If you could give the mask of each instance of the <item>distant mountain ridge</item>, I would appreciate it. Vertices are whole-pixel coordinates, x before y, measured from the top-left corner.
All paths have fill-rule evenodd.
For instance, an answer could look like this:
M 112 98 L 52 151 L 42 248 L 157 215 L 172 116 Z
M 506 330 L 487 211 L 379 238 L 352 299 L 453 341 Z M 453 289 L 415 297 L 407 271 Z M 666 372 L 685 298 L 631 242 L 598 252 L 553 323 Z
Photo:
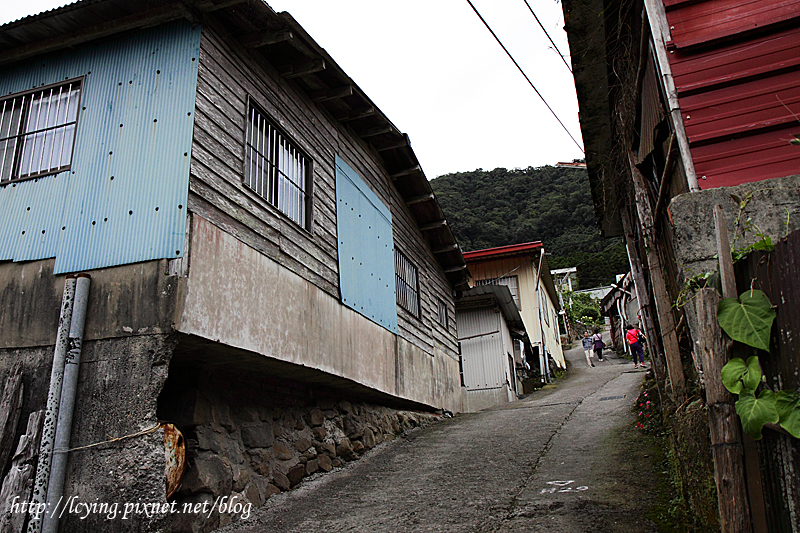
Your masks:
M 544 166 L 510 170 L 504 168 L 447 174 L 431 180 L 430 184 L 462 249 L 468 251 L 533 241 L 542 241 L 552 269 L 577 266 L 579 284 L 582 289 L 611 284 L 615 279 L 615 275 L 627 272 L 629 268 L 624 246 L 620 239 L 601 239 L 596 225 L 586 169 Z

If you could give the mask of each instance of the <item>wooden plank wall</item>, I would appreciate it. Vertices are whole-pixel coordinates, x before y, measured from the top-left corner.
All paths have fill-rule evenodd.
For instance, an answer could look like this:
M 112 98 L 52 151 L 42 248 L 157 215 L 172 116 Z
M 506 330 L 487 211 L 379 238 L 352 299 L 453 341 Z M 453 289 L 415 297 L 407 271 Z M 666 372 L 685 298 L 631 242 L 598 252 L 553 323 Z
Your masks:
M 797 373 L 800 362 L 800 350 L 797 339 L 800 332 L 800 288 L 797 283 L 800 272 L 800 229 L 779 240 L 772 252 L 752 252 L 747 259 L 736 264 L 736 276 L 737 292 L 741 294 L 751 288 L 762 290 L 775 307 L 776 317 L 772 328 L 769 353 L 758 351 L 759 361 L 767 383 L 772 390 L 800 390 L 800 378 Z M 800 440 L 785 433 L 766 428 L 762 432 L 763 438 L 757 442 L 768 530 L 775 533 L 790 533 L 800 530 L 800 477 L 797 473 L 797 466 L 800 462 Z M 733 355 L 745 358 L 753 355 L 753 351 L 737 343 Z
M 419 267 L 422 317 L 414 317 L 398 306 L 398 322 L 401 336 L 430 354 L 438 343 L 452 358 L 457 358 L 457 347 L 453 291 L 407 207 L 380 163 L 380 158 L 370 147 L 309 100 L 268 65 L 261 67 L 211 22 L 205 23 L 201 43 L 190 181 L 189 209 L 223 229 L 339 300 L 334 158 L 337 153 L 353 168 L 391 210 L 395 245 Z M 267 202 L 243 185 L 244 145 L 248 97 L 254 100 L 313 161 L 313 221 L 310 232 L 300 228 Z M 438 324 L 437 296 L 447 303 L 449 316 L 448 332 Z

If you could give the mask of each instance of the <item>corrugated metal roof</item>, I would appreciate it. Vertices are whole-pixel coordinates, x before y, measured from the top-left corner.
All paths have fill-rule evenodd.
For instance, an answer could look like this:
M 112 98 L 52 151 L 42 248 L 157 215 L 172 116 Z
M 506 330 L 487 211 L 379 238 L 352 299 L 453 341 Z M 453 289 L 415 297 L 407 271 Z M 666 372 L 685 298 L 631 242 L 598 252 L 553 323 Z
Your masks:
M 490 305 L 497 305 L 500 310 L 503 314 L 509 327 L 519 330 L 525 331 L 525 327 L 518 308 L 508 287 L 503 285 L 486 284 L 474 287 L 463 293 L 456 303 L 457 309 L 470 305 L 488 296 Z M 459 335 L 464 336 L 470 335 L 467 329 L 462 328 L 461 322 L 459 322 Z
M 687 0 L 664 0 L 671 34 L 675 46 L 682 48 L 694 46 L 732 37 L 796 18 L 800 9 L 800 0 L 707 0 L 703 1 Z
M 56 257 L 56 274 L 183 255 L 188 181 L 200 30 L 185 21 L 126 35 L 122 38 L 38 58 L 36 69 L 30 69 L 30 63 L 0 72 L 0 94 L 7 94 L 72 78 L 84 77 L 72 168 L 57 175 L 5 185 L 0 190 L 0 250 L 2 259 L 29 260 Z
M 465 260 L 472 261 L 483 259 L 493 259 L 502 256 L 524 254 L 528 254 L 542 247 L 544 245 L 539 241 L 534 242 L 515 244 L 492 248 L 473 251 L 463 253 Z
M 800 0 L 756 0 L 749 2 L 730 0 L 681 1 L 665 0 L 665 7 L 672 37 L 669 57 L 694 164 L 701 189 L 726 186 L 800 173 L 800 148 L 789 143 L 800 130 Z

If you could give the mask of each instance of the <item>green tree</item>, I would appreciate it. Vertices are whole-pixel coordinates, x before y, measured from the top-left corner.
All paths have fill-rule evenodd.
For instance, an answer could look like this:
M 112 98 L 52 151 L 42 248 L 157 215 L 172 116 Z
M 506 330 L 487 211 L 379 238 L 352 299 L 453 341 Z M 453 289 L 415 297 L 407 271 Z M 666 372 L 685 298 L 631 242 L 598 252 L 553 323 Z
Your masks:
M 581 289 L 611 284 L 617 275 L 629 270 L 625 247 L 620 239 L 602 239 L 597 229 L 587 174 L 584 169 L 544 166 L 510 170 L 503 168 L 448 174 L 431 181 L 431 185 L 458 241 L 465 251 L 475 250 L 525 242 L 542 241 L 549 255 L 550 268 L 578 267 L 578 284 Z

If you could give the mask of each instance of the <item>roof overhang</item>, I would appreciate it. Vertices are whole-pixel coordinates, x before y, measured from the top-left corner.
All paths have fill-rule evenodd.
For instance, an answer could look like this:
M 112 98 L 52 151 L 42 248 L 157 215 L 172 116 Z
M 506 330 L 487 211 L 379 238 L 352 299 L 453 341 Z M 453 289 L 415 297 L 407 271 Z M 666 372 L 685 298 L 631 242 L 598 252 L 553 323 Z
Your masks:
M 470 289 L 462 293 L 461 297 L 456 300 L 456 311 L 468 309 L 497 306 L 500 311 L 503 315 L 509 328 L 516 337 L 528 336 L 525 327 L 518 309 L 514 301 L 511 293 L 508 287 L 501 285 L 482 285 Z
M 629 272 L 622 278 L 611 286 L 612 288 L 610 292 L 601 300 L 600 305 L 601 311 L 603 315 L 608 316 L 610 312 L 616 305 L 617 301 L 624 297 L 625 294 L 632 297 L 633 283 L 631 273 Z
M 458 290 L 468 289 L 469 273 L 460 248 L 405 133 L 399 131 L 355 83 L 288 13 L 276 13 L 262 0 L 149 0 L 145 2 L 132 2 L 128 0 L 81 0 L 72 4 L 31 16 L 0 26 L 0 67 L 30 60 L 36 56 L 126 32 L 182 19 L 200 23 L 210 20 L 238 42 L 240 48 L 259 64 L 267 63 L 335 120 L 365 142 L 382 162 L 387 173 L 413 216 L 418 227 L 451 286 Z
M 532 261 L 535 268 L 540 271 L 541 279 L 557 312 L 561 310 L 560 302 L 556 288 L 550 270 L 548 261 L 544 252 L 543 243 L 539 241 L 516 244 L 474 251 L 466 252 L 463 255 L 468 264 L 472 264 L 514 257 L 528 258 Z
M 619 211 L 621 200 L 615 186 L 619 171 L 615 170 L 608 158 L 616 141 L 612 137 L 612 118 L 614 111 L 610 91 L 610 74 L 608 63 L 608 25 L 612 14 L 618 7 L 618 2 L 611 0 L 561 0 L 572 61 L 576 92 L 580 110 L 579 119 L 584 144 L 586 165 L 595 211 L 595 216 L 601 232 L 606 237 L 619 236 L 623 234 Z

